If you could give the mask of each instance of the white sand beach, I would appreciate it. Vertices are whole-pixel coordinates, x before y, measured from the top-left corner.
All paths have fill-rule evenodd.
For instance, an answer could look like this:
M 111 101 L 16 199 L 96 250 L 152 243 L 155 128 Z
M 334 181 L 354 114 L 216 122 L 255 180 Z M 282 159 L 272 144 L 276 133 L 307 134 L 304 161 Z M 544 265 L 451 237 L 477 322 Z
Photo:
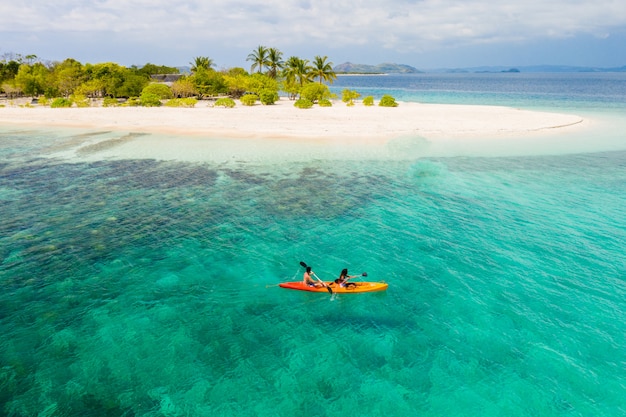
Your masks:
M 290 100 L 283 98 L 273 105 L 244 106 L 238 103 L 235 108 L 212 107 L 211 102 L 200 102 L 193 108 L 98 107 L 78 108 L 63 108 L 6 106 L 0 108 L 0 126 L 57 127 L 152 134 L 149 139 L 142 135 L 140 140 L 126 141 L 113 149 L 106 147 L 100 157 L 151 157 L 161 159 L 201 160 L 215 154 L 215 147 L 208 151 L 202 138 L 224 141 L 234 139 L 246 139 L 237 145 L 241 148 L 260 145 L 289 147 L 306 145 L 313 146 L 328 145 L 341 153 L 368 145 L 379 147 L 395 144 L 395 153 L 401 153 L 417 144 L 423 149 L 425 142 L 431 147 L 444 146 L 448 148 L 477 141 L 492 144 L 525 139 L 561 136 L 587 129 L 590 121 L 578 115 L 524 110 L 506 107 L 477 105 L 449 105 L 410 103 L 401 102 L 398 107 L 390 108 L 375 106 L 368 107 L 358 103 L 350 108 L 338 100 L 332 107 L 295 108 Z
M 505 107 L 476 105 L 451 105 L 404 103 L 395 108 L 357 105 L 349 107 L 339 101 L 329 108 L 316 107 L 304 110 L 293 107 L 293 101 L 283 98 L 274 105 L 237 106 L 233 108 L 210 107 L 206 102 L 199 102 L 195 108 L 95 107 L 84 108 L 54 109 L 46 107 L 0 107 L 0 124 L 76 127 L 176 134 L 197 134 L 216 137 L 249 138 L 279 138 L 350 139 L 360 141 L 379 140 L 416 135 L 427 139 L 450 138 L 492 138 L 552 132 L 557 133 L 582 127 L 584 119 L 576 115 L 529 111 Z

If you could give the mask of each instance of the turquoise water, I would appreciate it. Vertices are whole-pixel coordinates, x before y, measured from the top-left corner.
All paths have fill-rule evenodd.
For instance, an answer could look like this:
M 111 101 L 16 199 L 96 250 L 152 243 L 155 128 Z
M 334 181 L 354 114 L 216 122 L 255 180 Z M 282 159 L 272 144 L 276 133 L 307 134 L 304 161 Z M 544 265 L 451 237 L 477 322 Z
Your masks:
M 616 416 L 626 414 L 626 282 L 626 142 L 621 150 L 550 155 L 468 156 L 368 160 L 339 167 L 336 161 L 199 163 L 145 160 L 86 161 L 46 157 L 56 145 L 78 140 L 91 132 L 2 129 L 0 133 L 0 333 L 0 413 L 10 416 L 489 416 Z M 302 279 L 301 260 L 311 265 L 322 278 L 332 279 L 342 268 L 390 283 L 385 293 L 334 296 L 285 290 L 275 286 L 282 281 Z
M 624 109 L 626 105 L 626 72 L 617 73 L 499 73 L 423 74 L 372 76 L 339 76 L 336 82 L 331 86 L 331 90 L 341 96 L 341 91 L 346 88 L 356 90 L 364 96 L 372 95 L 377 99 L 384 94 L 392 94 L 397 100 L 430 103 L 468 104 L 485 104 L 544 109 L 596 109 L 604 111 L 608 109 Z

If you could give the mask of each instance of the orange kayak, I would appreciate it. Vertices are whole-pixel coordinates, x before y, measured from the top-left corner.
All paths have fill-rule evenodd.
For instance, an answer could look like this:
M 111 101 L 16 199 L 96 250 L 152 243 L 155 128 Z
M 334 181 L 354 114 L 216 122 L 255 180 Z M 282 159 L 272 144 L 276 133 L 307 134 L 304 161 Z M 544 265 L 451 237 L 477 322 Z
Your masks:
M 382 282 L 351 282 L 349 286 L 342 287 L 332 282 L 325 282 L 332 290 L 333 293 L 355 293 L 385 291 L 388 287 L 388 283 Z M 296 282 L 290 282 L 280 283 L 279 286 L 283 288 L 305 291 L 316 292 L 328 292 L 327 288 L 323 287 L 315 287 L 306 285 L 301 280 Z M 355 284 L 357 285 L 350 285 Z

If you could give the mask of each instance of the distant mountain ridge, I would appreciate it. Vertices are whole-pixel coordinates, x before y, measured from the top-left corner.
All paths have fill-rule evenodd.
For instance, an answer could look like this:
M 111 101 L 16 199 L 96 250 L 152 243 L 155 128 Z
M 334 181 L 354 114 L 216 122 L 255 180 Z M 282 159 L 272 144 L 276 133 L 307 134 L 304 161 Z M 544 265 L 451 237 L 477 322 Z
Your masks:
M 345 62 L 334 67 L 333 70 L 338 74 L 406 74 L 429 73 L 515 73 L 519 72 L 526 73 L 536 73 L 540 72 L 549 73 L 569 73 L 592 72 L 626 72 L 626 66 L 616 67 L 593 67 L 553 65 L 515 66 L 483 66 L 451 68 L 429 68 L 424 70 L 420 70 L 407 64 L 384 63 L 376 65 L 360 64 Z M 178 66 L 177 68 L 181 74 L 190 74 L 190 66 Z
M 336 65 L 333 69 L 335 73 L 374 74 L 383 74 L 392 73 L 396 74 L 399 73 L 404 74 L 421 73 L 421 71 L 411 66 L 403 64 L 388 63 L 384 63 L 376 65 L 358 64 L 347 62 L 342 64 Z
M 511 67 L 497 66 L 488 66 L 457 68 L 441 68 L 428 70 L 424 72 L 445 73 L 467 73 L 496 72 L 518 72 L 535 73 L 539 72 L 550 73 L 569 73 L 592 72 L 626 72 L 626 66 L 605 68 L 601 67 L 566 66 L 564 65 L 535 65 L 533 66 L 516 66 L 513 71 Z
M 485 66 L 453 68 L 439 68 L 419 70 L 414 67 L 405 64 L 385 63 L 376 65 L 360 64 L 348 62 L 336 66 L 332 69 L 338 74 L 405 74 L 428 73 L 516 73 L 520 72 L 529 73 L 536 73 L 540 72 L 551 73 L 569 73 L 592 72 L 626 72 L 626 66 L 616 67 L 595 67 L 552 65 L 516 66 Z

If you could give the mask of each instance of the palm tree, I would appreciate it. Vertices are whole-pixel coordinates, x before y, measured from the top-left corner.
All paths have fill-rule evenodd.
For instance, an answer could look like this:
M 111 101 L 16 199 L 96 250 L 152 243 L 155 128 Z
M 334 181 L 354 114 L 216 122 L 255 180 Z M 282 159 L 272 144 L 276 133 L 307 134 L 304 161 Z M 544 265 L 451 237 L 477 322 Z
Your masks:
M 287 61 L 283 70 L 283 74 L 287 82 L 298 82 L 301 87 L 304 83 L 312 80 L 311 67 L 308 60 L 304 60 L 294 56 L 291 56 Z
M 271 78 L 276 78 L 279 70 L 280 70 L 284 67 L 284 63 L 282 60 L 282 52 L 275 48 L 269 48 L 267 52 L 268 52 L 267 59 L 267 65 L 269 69 L 268 74 Z
M 210 69 L 215 65 L 213 60 L 211 59 L 212 58 L 199 56 L 200 57 L 195 57 L 193 62 L 190 63 L 191 67 L 191 72 L 195 73 L 196 71 L 204 69 L 204 70 L 208 70 Z
M 264 66 L 268 66 L 269 62 L 268 57 L 268 48 L 261 45 L 259 45 L 256 50 L 249 54 L 246 60 L 248 61 L 252 61 L 253 63 L 251 67 L 251 73 L 258 67 L 258 73 L 262 73 Z
M 311 72 L 313 74 L 313 78 L 319 78 L 319 82 L 321 85 L 323 81 L 327 81 L 331 84 L 337 77 L 332 67 L 332 62 L 325 62 L 329 58 L 326 56 L 322 57 L 318 55 L 319 56 L 315 56 L 312 67 Z
M 38 57 L 34 54 L 28 54 L 30 55 L 26 55 L 25 58 L 27 64 L 32 65 L 32 63 L 36 61 Z

